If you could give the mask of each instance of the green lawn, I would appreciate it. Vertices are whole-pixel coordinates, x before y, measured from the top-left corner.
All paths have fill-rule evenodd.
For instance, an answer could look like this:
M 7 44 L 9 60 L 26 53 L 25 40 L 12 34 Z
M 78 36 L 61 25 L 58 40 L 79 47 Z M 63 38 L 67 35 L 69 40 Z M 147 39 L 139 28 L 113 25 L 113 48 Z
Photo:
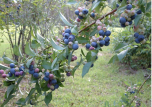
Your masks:
M 82 71 L 82 64 L 79 68 L 75 73 L 75 77 L 66 77 L 66 81 L 63 83 L 64 87 L 54 91 L 53 94 L 53 98 L 49 106 L 50 107 L 100 107 L 104 107 L 105 100 L 106 101 L 110 102 L 110 107 L 113 107 L 113 103 L 119 101 L 122 93 L 125 93 L 126 88 L 126 84 L 124 83 L 128 82 L 131 86 L 131 84 L 136 84 L 140 82 L 143 83 L 145 79 L 143 74 L 145 73 L 145 70 L 139 70 L 135 72 L 137 73 L 130 73 L 130 68 L 126 65 L 121 64 L 117 62 L 118 63 L 112 64 L 107 64 L 110 58 L 112 57 L 113 53 L 111 52 L 112 46 L 111 44 L 110 46 L 106 47 L 102 47 L 103 51 L 99 53 L 99 57 L 97 61 L 94 63 L 94 67 L 90 69 L 89 73 L 85 75 L 83 79 L 81 75 Z M 142 101 L 142 106 L 140 107 L 150 107 L 151 92 L 151 88 L 148 86 L 151 84 L 149 80 L 143 87 L 143 93 L 140 97 Z M 1 48 L 0 55 L 2 55 L 2 52 L 6 49 L 7 45 L 9 47 L 8 43 L 5 43 L 0 45 Z M 27 84 L 22 83 L 21 85 L 21 89 L 24 94 L 25 94 L 25 90 L 28 88 L 23 89 L 23 87 L 31 87 Z M 15 103 L 15 101 L 21 96 L 20 94 L 17 98 L 12 101 L 11 100 L 7 106 L 12 106 L 13 102 Z M 35 106 L 38 107 L 42 107 L 40 106 L 46 107 L 45 103 L 42 102 Z M 80 49 L 74 53 L 75 55 L 79 56 Z M 10 50 L 7 49 L 7 53 L 9 56 Z M 43 96 L 38 99 L 42 101 Z M 2 94 L 1 97 L 2 99 L 4 94 Z M 0 100 L 0 103 L 2 103 L 2 100 Z M 81 60 L 80 59 L 78 56 L 78 60 Z M 26 106 L 30 107 L 30 105 Z

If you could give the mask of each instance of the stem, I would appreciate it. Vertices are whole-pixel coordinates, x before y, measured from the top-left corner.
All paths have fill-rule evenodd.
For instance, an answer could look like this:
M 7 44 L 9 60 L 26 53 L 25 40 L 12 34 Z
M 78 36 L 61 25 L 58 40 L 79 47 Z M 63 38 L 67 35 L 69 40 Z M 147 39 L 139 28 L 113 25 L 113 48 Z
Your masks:
M 143 86 L 146 82 L 151 76 L 151 74 L 150 74 L 140 87 L 139 90 L 138 89 L 136 96 L 142 88 Z M 130 104 L 130 107 L 132 103 L 135 99 L 135 97 L 134 97 Z
M 96 20 L 101 20 L 105 18 L 107 16 L 112 14 L 117 11 L 117 8 L 108 13 Z M 96 23 L 96 21 L 93 22 L 87 26 L 85 27 L 81 30 L 78 32 L 80 33 L 84 30 Z

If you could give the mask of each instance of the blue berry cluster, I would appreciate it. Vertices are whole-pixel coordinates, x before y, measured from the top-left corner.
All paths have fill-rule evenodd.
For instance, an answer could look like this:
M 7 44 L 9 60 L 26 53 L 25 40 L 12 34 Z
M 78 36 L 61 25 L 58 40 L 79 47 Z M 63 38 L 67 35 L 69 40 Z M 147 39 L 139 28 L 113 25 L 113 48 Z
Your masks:
M 75 41 L 75 36 L 72 34 L 70 29 L 65 29 L 65 30 L 62 35 L 63 37 L 63 42 L 66 43 L 64 44 L 69 46 L 67 47 L 74 49 L 72 50 L 77 50 L 79 47 L 78 43 L 79 42 Z
M 32 74 L 34 78 L 39 78 L 40 77 L 39 68 L 34 67 L 37 66 L 33 64 L 35 63 L 32 61 L 30 66 L 29 67 L 29 74 Z
M 136 38 L 135 41 L 137 43 L 139 43 L 145 39 L 144 35 L 140 35 L 139 33 L 135 33 L 134 36 Z
M 77 10 L 75 10 L 75 14 L 78 16 L 77 21 L 78 22 L 80 22 L 80 20 L 84 19 L 88 13 L 88 10 L 84 8 L 80 7 L 79 6 Z

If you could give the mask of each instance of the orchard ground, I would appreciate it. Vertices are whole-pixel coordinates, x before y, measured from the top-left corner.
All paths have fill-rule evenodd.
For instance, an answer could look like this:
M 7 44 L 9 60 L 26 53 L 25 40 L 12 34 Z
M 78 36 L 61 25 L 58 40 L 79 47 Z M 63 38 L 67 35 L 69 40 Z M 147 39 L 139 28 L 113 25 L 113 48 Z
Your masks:
M 94 67 L 90 69 L 89 73 L 88 73 L 83 79 L 81 75 L 82 71 L 82 66 L 80 66 L 78 70 L 75 73 L 75 77 L 66 77 L 66 81 L 63 83 L 65 87 L 61 88 L 61 87 L 53 92 L 53 98 L 49 106 L 52 107 L 71 107 L 69 106 L 78 107 L 87 107 L 85 106 L 92 107 L 104 107 L 106 101 L 108 101 L 111 106 L 109 107 L 113 107 L 114 103 L 118 103 L 120 101 L 122 94 L 124 94 L 129 83 L 131 85 L 139 83 L 143 83 L 145 79 L 144 75 L 147 71 L 142 69 L 134 70 L 130 69 L 129 65 L 125 65 L 120 63 L 108 64 L 108 62 L 113 55 L 112 50 L 112 41 L 113 39 L 110 40 L 111 43 L 108 47 L 104 46 L 98 56 L 98 60 L 94 63 Z M 145 85 L 144 85 L 142 89 L 143 93 L 140 97 L 142 101 L 142 106 L 140 107 L 150 107 L 151 92 L 150 81 L 147 81 Z M 28 82 L 28 76 L 26 76 L 26 77 L 22 82 L 20 85 L 20 88 L 23 95 L 19 94 L 18 94 L 14 100 L 11 100 L 7 106 L 16 106 L 15 101 L 26 94 L 27 94 L 26 91 L 32 87 L 23 83 Z M 0 52 L 0 56 L 2 57 L 4 51 L 6 50 L 6 55 L 10 57 L 10 50 L 8 42 L 5 39 L 4 43 L 0 44 L 1 49 Z M 6 89 L 7 88 L 2 86 L 0 89 L 0 106 L 4 100 L 4 96 Z M 72 65 L 75 65 L 78 60 L 79 62 L 80 58 L 78 55 L 83 47 L 80 47 L 74 54 L 78 57 L 77 61 L 73 62 Z M 46 106 L 44 102 L 42 103 L 38 103 L 37 107 Z M 0 85 L 2 85 L 2 78 L 0 78 Z M 38 99 L 41 100 L 44 98 L 43 96 Z M 113 32 L 111 36 L 112 39 Z M 121 29 L 117 29 L 115 30 L 119 30 Z M 30 105 L 26 106 L 30 107 Z M 86 50 L 85 53 L 87 52 Z

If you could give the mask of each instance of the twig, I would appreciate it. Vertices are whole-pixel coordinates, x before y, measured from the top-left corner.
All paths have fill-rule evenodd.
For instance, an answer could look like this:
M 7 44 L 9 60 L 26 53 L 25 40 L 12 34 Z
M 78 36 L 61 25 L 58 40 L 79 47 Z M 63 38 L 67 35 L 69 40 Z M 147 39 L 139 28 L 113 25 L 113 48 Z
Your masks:
M 101 20 L 107 16 L 112 14 L 117 11 L 117 8 L 108 13 L 96 20 Z M 81 30 L 78 32 L 80 33 L 84 30 L 96 23 L 96 21 L 93 22 L 87 26 L 85 27 Z
M 151 74 L 150 74 L 140 87 L 138 91 L 137 90 L 137 94 L 138 94 L 140 90 L 141 90 L 143 86 L 146 82 L 151 76 Z M 134 97 L 130 104 L 130 107 L 132 103 L 135 99 L 135 97 Z

